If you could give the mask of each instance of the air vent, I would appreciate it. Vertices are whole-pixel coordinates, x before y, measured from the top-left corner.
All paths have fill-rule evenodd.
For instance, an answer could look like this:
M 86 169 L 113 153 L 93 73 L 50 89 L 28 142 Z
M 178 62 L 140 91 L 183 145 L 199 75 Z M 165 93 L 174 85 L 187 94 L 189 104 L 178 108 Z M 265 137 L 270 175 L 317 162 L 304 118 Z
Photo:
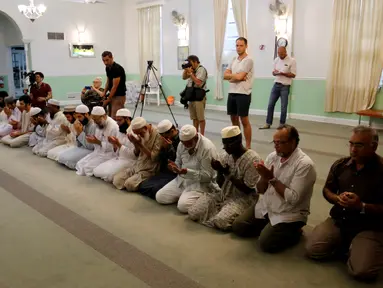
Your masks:
M 64 40 L 64 33 L 58 32 L 49 32 L 47 33 L 48 37 L 48 40 Z

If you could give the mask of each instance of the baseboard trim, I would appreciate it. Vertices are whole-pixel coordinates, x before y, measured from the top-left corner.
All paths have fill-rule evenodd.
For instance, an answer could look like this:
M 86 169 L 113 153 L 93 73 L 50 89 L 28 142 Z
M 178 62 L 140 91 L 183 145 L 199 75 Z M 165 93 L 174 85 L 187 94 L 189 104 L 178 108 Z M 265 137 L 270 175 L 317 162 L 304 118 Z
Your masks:
M 328 123 L 347 126 L 357 126 L 359 121 L 357 120 L 351 119 L 339 118 L 323 116 L 304 114 L 292 113 L 288 113 L 287 118 L 289 119 L 293 119 L 307 121 L 317 122 L 324 123 Z M 267 116 L 267 110 L 254 109 L 250 109 L 248 114 L 252 115 Z M 218 111 L 226 111 L 226 106 L 207 104 L 206 109 Z M 383 129 L 383 124 L 372 123 L 372 127 L 378 129 Z M 369 121 L 361 121 L 361 125 L 369 125 Z M 275 112 L 274 115 L 276 118 L 280 117 L 280 112 Z

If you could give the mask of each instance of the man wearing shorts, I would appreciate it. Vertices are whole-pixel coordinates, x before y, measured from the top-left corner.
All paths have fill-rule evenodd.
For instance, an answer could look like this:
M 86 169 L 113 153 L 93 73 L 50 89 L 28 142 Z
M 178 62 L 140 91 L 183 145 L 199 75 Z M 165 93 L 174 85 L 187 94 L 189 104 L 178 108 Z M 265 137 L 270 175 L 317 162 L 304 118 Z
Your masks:
M 192 66 L 188 68 L 184 69 L 182 77 L 184 80 L 188 79 L 187 87 L 193 87 L 200 88 L 206 91 L 206 82 L 208 77 L 207 70 L 201 65 L 198 57 L 194 55 L 190 55 L 187 60 Z M 202 100 L 198 101 L 189 101 L 189 111 L 191 120 L 193 120 L 193 125 L 201 135 L 204 135 L 206 123 L 205 118 L 205 114 L 206 98 L 205 96 Z
M 242 124 L 246 143 L 246 148 L 251 149 L 252 128 L 248 117 L 251 100 L 251 96 L 253 80 L 253 61 L 246 52 L 247 46 L 247 38 L 241 37 L 236 40 L 236 50 L 238 54 L 233 60 L 224 74 L 224 80 L 228 80 L 230 82 L 228 99 L 227 104 L 227 112 L 231 117 L 232 126 L 240 126 L 239 118 Z

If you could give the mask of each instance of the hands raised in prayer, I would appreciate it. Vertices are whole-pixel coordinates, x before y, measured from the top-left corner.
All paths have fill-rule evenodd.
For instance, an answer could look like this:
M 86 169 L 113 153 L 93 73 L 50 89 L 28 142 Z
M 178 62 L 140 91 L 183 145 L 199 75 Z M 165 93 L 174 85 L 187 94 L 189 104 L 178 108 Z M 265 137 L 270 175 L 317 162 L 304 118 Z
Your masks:
M 90 136 L 86 136 L 86 139 L 88 143 L 101 145 L 101 141 L 97 139 L 94 135 L 88 135 Z
M 185 174 L 187 173 L 187 169 L 183 168 L 180 168 L 175 164 L 176 163 L 170 160 L 168 160 L 168 169 L 174 173 L 180 175 Z
M 171 140 L 166 138 L 162 136 L 161 137 L 162 141 L 165 148 L 166 148 L 170 145 L 172 145 L 172 141 Z
M 355 210 L 362 210 L 363 205 L 361 200 L 359 196 L 356 194 L 352 192 L 344 192 L 339 195 L 338 194 L 337 203 L 338 204 L 343 207 Z
M 137 135 L 136 136 L 132 134 L 128 134 L 128 138 L 131 143 L 138 147 L 141 146 L 141 137 Z
M 114 147 L 115 148 L 117 149 L 121 147 L 122 146 L 119 140 L 117 140 L 119 139 L 113 136 L 109 136 L 108 139 L 109 143 L 111 143 Z
M 214 170 L 218 171 L 218 172 L 223 174 L 226 175 L 230 174 L 230 168 L 231 167 L 227 166 L 224 167 L 220 161 L 215 159 L 212 159 L 211 161 L 211 165 Z
M 77 120 L 76 120 L 74 124 L 74 128 L 76 132 L 77 136 L 80 135 L 83 131 L 83 126 L 81 122 Z
M 69 134 L 71 132 L 69 127 L 65 125 L 61 124 L 61 126 L 60 126 L 63 131 L 67 134 Z
M 263 161 L 259 162 L 254 162 L 254 166 L 256 169 L 258 173 L 264 180 L 268 181 L 274 178 L 274 168 L 272 165 L 271 169 L 266 168 Z

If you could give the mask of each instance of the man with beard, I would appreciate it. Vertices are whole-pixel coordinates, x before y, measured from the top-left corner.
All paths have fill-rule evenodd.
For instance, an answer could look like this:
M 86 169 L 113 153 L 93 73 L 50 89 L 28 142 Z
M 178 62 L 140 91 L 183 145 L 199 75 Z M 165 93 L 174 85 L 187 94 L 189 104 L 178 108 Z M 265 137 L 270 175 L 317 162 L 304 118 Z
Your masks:
M 72 148 L 61 153 L 59 157 L 58 162 L 64 165 L 73 170 L 75 170 L 78 162 L 83 158 L 93 152 L 94 148 L 93 144 L 87 142 L 86 139 L 88 136 L 95 135 L 96 125 L 90 117 L 89 112 L 89 108 L 85 105 L 80 105 L 76 107 L 75 116 L 76 120 L 73 125 L 76 141 L 76 146 Z
M 19 100 L 20 105 L 19 109 L 22 111 L 21 122 L 21 126 L 19 131 L 15 131 L 4 137 L 1 140 L 2 143 L 8 145 L 13 148 L 18 148 L 28 144 L 29 138 L 34 129 L 34 125 L 31 122 L 30 116 L 31 102 L 31 98 L 28 96 L 22 96 Z
M 94 145 L 94 151 L 79 161 L 76 166 L 77 175 L 82 176 L 93 176 L 94 169 L 102 163 L 107 161 L 115 157 L 114 146 L 108 141 L 109 137 L 116 137 L 118 133 L 119 129 L 118 124 L 111 118 L 107 116 L 104 108 L 100 106 L 95 106 L 92 110 L 91 114 L 94 121 L 97 126 L 94 135 L 90 135 L 86 137 L 87 142 Z
M 140 184 L 147 179 L 155 175 L 159 167 L 159 160 L 158 158 L 161 147 L 162 141 L 157 129 L 150 124 L 147 124 L 146 120 L 141 117 L 136 117 L 131 123 L 132 131 L 134 134 L 128 134 L 128 137 L 134 146 L 134 153 L 136 161 L 132 167 L 123 170 L 116 174 L 113 179 L 113 183 L 117 189 L 121 190 L 125 188 L 130 192 L 136 192 Z
M 58 161 L 60 154 L 74 147 L 75 147 L 76 143 L 76 136 L 75 138 L 76 133 L 74 129 L 74 125 L 73 125 L 76 119 L 75 119 L 74 115 L 76 107 L 72 106 L 66 106 L 68 107 L 64 107 L 64 111 L 63 112 L 69 123 L 69 126 L 62 125 L 62 128 L 65 133 L 67 133 L 66 139 L 66 143 L 62 145 L 56 147 L 48 151 L 47 158 L 52 159 L 50 160 Z
M 174 172 L 168 169 L 168 161 L 176 161 L 176 156 L 177 148 L 180 141 L 179 138 L 179 132 L 172 123 L 168 120 L 164 120 L 159 123 L 157 127 L 158 131 L 161 135 L 162 145 L 159 156 L 160 168 L 159 172 L 154 176 L 148 179 L 140 184 L 138 192 L 145 196 L 155 199 L 156 193 L 177 176 Z
M 58 100 L 53 99 L 49 99 L 47 108 L 50 116 L 51 120 L 46 129 L 45 138 L 44 140 L 33 147 L 32 152 L 37 155 L 41 157 L 47 157 L 48 151 L 52 149 L 65 143 L 66 141 L 67 131 L 65 127 L 69 126 L 69 123 L 66 117 L 60 109 L 60 105 Z
M 109 143 L 113 145 L 115 153 L 115 157 L 114 158 L 103 163 L 96 167 L 93 172 L 95 177 L 100 178 L 107 182 L 111 183 L 115 174 L 116 174 L 123 169 L 126 169 L 134 165 L 136 158 L 134 154 L 134 146 L 127 137 L 127 133 L 131 133 L 130 125 L 132 120 L 131 116 L 131 112 L 127 109 L 124 108 L 117 111 L 116 116 L 116 120 L 119 126 L 119 131 L 117 137 L 112 136 L 108 138 Z
M 156 193 L 156 202 L 166 205 L 179 202 L 177 206 L 180 212 L 184 213 L 188 213 L 189 208 L 193 205 L 204 192 L 210 191 L 211 187 L 215 185 L 216 173 L 211 165 L 212 159 L 217 159 L 217 153 L 216 148 L 210 140 L 198 133 L 195 127 L 191 125 L 186 125 L 181 128 L 179 137 L 181 142 L 178 147 L 176 161 L 168 161 L 168 168 L 178 176 Z
M 34 126 L 34 132 L 30 135 L 29 140 L 28 146 L 33 147 L 40 143 L 44 140 L 46 132 L 46 128 L 48 125 L 46 108 L 42 109 L 37 107 L 32 107 L 30 112 L 31 118 L 31 122 Z
M 219 159 L 212 159 L 212 168 L 218 172 L 217 182 L 222 189 L 213 190 L 204 193 L 189 210 L 188 213 L 191 220 L 199 222 L 206 226 L 219 229 L 225 231 L 231 230 L 232 224 L 236 218 L 244 212 L 255 203 L 257 198 L 256 189 L 256 185 L 260 177 L 253 163 L 261 160 L 258 154 L 254 151 L 245 148 L 242 143 L 242 135 L 239 126 L 231 126 L 224 128 L 221 132 L 223 145 L 225 152 Z
M 276 150 L 267 156 L 265 163 L 259 162 L 254 163 L 256 169 L 261 178 L 257 184 L 257 192 L 261 195 L 257 203 L 251 207 L 234 221 L 232 228 L 234 233 L 244 237 L 259 236 L 258 243 L 260 247 L 264 252 L 271 253 L 279 252 L 296 244 L 299 242 L 302 234 L 302 227 L 306 225 L 307 219 L 310 212 L 310 203 L 316 178 L 316 173 L 313 161 L 298 147 L 299 141 L 299 133 L 295 127 L 288 125 L 279 126 L 272 140 Z

